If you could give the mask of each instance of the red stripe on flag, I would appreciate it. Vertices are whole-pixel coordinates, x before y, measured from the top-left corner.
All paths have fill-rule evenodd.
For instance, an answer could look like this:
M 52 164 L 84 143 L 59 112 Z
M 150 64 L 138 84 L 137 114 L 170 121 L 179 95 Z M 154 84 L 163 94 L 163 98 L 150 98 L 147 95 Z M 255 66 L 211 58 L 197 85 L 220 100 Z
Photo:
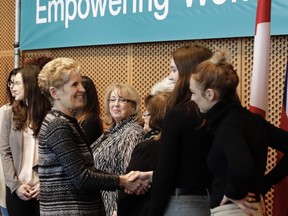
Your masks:
M 286 177 L 276 185 L 275 184 L 274 190 L 273 211 L 273 215 L 276 216 L 287 216 L 288 214 L 288 207 L 287 203 L 288 197 L 288 177 Z M 283 97 L 283 101 L 281 117 L 280 124 L 280 128 L 285 130 L 288 131 L 288 118 L 286 112 L 287 107 L 285 107 L 286 105 L 286 95 L 288 94 L 287 90 L 288 63 L 287 61 L 286 76 L 286 80 Z M 277 151 L 277 160 L 278 162 L 281 158 L 283 154 L 281 152 Z
M 286 111 L 283 104 L 282 109 L 281 118 L 280 127 L 280 128 L 285 130 L 288 131 L 288 119 L 286 113 Z
M 287 205 L 288 195 L 287 190 L 288 192 L 288 176 L 281 181 L 281 182 L 276 185 L 275 184 L 274 191 L 273 210 L 273 216 L 287 216 L 288 214 L 288 209 Z
M 263 117 L 264 118 L 265 118 L 266 112 L 265 111 L 261 109 L 250 105 L 249 108 L 250 111 L 259 115 Z
M 271 12 L 271 0 L 258 0 L 257 9 L 257 11 L 256 24 L 266 22 L 270 22 Z
M 270 41 L 270 26 L 271 4 L 271 0 L 258 0 L 257 7 L 256 22 L 255 29 L 254 46 L 253 67 L 250 96 L 249 110 L 262 116 L 265 117 L 268 104 L 268 90 L 269 68 L 269 63 Z

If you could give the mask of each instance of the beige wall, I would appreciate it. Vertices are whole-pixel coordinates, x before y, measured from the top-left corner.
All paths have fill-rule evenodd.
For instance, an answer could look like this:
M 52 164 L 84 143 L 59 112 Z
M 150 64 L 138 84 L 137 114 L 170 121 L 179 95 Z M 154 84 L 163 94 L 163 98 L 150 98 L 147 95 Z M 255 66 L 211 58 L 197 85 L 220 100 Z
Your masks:
M 198 41 L 181 41 L 137 44 L 128 44 L 105 46 L 75 47 L 70 48 L 30 51 L 22 52 L 20 56 L 21 62 L 36 56 L 45 55 L 53 57 L 69 57 L 79 61 L 82 65 L 82 73 L 91 77 L 94 81 L 96 85 L 100 99 L 102 102 L 105 90 L 110 83 L 115 82 L 126 82 L 134 86 L 139 92 L 143 99 L 154 83 L 165 76 L 169 73 L 170 52 L 184 44 L 191 43 L 195 43 L 204 45 L 214 50 L 217 48 L 224 48 L 229 50 L 231 54 L 231 61 L 237 70 L 240 78 L 239 92 L 243 105 L 247 106 L 249 101 L 250 86 L 250 82 L 253 60 L 253 38 L 233 38 L 231 39 L 197 40 Z M 271 37 L 270 79 L 269 86 L 269 107 L 268 120 L 279 126 L 284 80 L 285 70 L 287 58 L 288 36 Z M 1 74 L 0 79 L 0 104 L 6 103 L 7 99 L 5 91 L 7 77 L 14 64 L 13 56 L 14 30 L 14 1 L 8 0 L 0 0 L 0 70 Z M 268 215 L 272 215 L 272 210 L 273 194 L 271 191 L 266 197 Z M 275 152 L 270 150 L 267 169 L 271 169 L 275 163 Z M 103 104 L 101 108 L 103 111 Z

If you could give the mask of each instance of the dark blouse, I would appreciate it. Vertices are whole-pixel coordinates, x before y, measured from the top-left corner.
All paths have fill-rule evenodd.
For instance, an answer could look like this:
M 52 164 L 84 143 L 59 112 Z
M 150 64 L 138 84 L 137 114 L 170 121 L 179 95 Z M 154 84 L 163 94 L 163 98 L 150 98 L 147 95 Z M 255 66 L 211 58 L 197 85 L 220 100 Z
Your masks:
M 83 122 L 81 122 L 80 126 L 81 126 L 85 134 L 85 136 L 87 140 L 88 145 L 91 146 L 93 142 L 97 140 L 102 134 L 103 132 L 102 128 L 101 121 L 99 121 L 99 116 L 94 113 L 93 113 L 88 116 L 87 117 Z
M 224 195 L 230 198 L 238 200 L 243 198 L 250 192 L 255 193 L 257 196 L 264 191 L 264 184 L 271 185 L 276 179 L 264 181 L 264 176 L 266 165 L 268 145 L 274 147 L 288 153 L 288 133 L 280 130 L 270 124 L 262 118 L 256 115 L 251 113 L 240 105 L 231 101 L 219 101 L 205 116 L 208 121 L 210 126 L 214 133 L 213 145 L 209 154 L 208 161 L 209 168 L 213 174 L 213 178 L 211 202 L 211 208 L 219 206 Z M 288 171 L 287 162 L 285 163 L 286 171 L 279 175 L 287 175 Z
M 159 141 L 156 141 L 152 138 L 141 143 L 136 146 L 132 154 L 130 163 L 127 168 L 127 172 L 134 170 L 144 171 L 148 171 L 155 170 L 157 162 L 159 150 Z M 118 216 L 146 216 L 148 212 L 149 203 L 151 194 L 151 189 L 143 195 L 131 195 L 127 194 L 122 191 L 119 192 L 118 203 Z
M 207 156 L 211 146 L 212 138 L 210 134 L 207 131 L 205 126 L 199 129 L 202 124 L 203 126 L 203 120 L 199 114 L 198 108 L 194 102 L 188 100 L 188 101 L 175 107 L 166 114 L 163 123 L 158 163 L 155 172 L 154 170 L 153 179 L 152 192 L 149 211 L 149 216 L 158 216 L 163 214 L 169 198 L 176 188 L 199 189 L 210 188 L 211 176 L 208 170 L 207 163 Z

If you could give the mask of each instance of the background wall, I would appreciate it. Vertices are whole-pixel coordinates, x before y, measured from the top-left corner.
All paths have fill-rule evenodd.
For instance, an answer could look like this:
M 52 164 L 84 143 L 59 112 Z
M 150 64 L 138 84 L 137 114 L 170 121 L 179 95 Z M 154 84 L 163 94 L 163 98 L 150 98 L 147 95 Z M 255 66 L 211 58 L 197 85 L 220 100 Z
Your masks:
M 239 94 L 243 105 L 248 107 L 249 102 L 250 86 L 253 61 L 253 38 L 234 38 L 230 39 L 220 39 L 185 41 L 179 41 L 152 43 L 111 45 L 103 46 L 79 47 L 21 52 L 20 59 L 21 63 L 33 57 L 45 55 L 53 57 L 67 57 L 72 58 L 80 62 L 82 66 L 82 74 L 87 75 L 93 79 L 96 85 L 101 102 L 103 100 L 105 89 L 113 82 L 129 83 L 137 89 L 143 99 L 149 92 L 153 84 L 165 76 L 169 74 L 170 62 L 170 52 L 185 44 L 192 43 L 204 45 L 213 50 L 220 48 L 229 49 L 231 56 L 230 61 L 235 67 L 240 77 Z M 271 40 L 269 91 L 269 109 L 267 119 L 274 124 L 279 126 L 286 65 L 287 59 L 288 36 L 273 36 Z M 14 52 L 13 48 L 14 40 L 14 1 L 8 0 L 0 0 L 0 96 L 0 105 L 7 103 L 6 88 L 6 82 L 8 75 L 14 64 Z M 267 211 L 269 216 L 272 216 L 273 188 L 266 196 Z M 274 151 L 270 150 L 268 161 L 267 170 L 270 170 L 275 164 L 276 159 Z M 171 27 L 171 30 L 177 30 L 177 28 Z M 56 34 L 48 37 L 57 37 Z M 103 104 L 101 104 L 101 109 L 103 112 Z M 82 39 L 85 40 L 85 34 Z

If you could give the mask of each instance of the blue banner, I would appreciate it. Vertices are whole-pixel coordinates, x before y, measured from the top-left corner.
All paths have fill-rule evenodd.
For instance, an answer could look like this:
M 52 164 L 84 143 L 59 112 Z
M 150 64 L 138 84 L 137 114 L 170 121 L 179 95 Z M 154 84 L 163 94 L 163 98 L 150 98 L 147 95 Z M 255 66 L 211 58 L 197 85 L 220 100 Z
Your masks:
M 63 47 L 129 43 L 183 40 L 253 36 L 254 34 L 257 0 L 21 0 L 21 15 L 20 50 L 41 49 Z M 288 0 L 273 0 L 272 4 L 271 35 L 283 35 L 288 34 Z

